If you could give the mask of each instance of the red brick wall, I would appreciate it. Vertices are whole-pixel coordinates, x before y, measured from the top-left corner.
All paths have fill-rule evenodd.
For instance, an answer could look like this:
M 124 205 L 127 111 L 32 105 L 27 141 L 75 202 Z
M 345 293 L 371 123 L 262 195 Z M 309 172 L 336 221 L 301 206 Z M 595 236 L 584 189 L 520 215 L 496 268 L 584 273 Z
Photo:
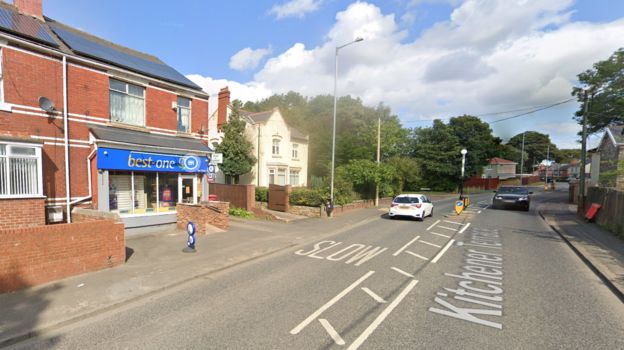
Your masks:
M 90 116 L 94 116 L 109 119 L 109 79 L 107 75 L 88 70 L 71 65 L 68 65 L 68 110 L 72 113 Z
M 208 130 L 208 102 L 203 100 L 193 99 L 192 104 L 191 115 L 192 113 L 191 131 L 196 134 L 203 127 L 204 133 L 207 134 Z
M 45 225 L 45 198 L 38 198 L 34 199 L 30 199 L 0 199 L 0 230 L 17 228 L 22 227 L 32 227 Z
M 161 128 L 176 131 L 177 127 L 177 116 L 176 111 L 172 107 L 172 102 L 177 101 L 177 95 L 170 92 L 166 92 L 162 90 L 148 87 L 146 90 L 146 126 Z
M 229 229 L 229 202 L 211 202 L 208 204 L 204 203 L 195 205 L 191 204 L 178 204 L 176 208 L 177 227 L 180 229 L 186 230 L 186 226 L 190 220 L 196 226 L 197 234 L 204 235 L 206 232 L 206 224 L 209 224 L 225 230 Z
M 62 85 L 62 63 L 57 59 L 52 60 L 29 54 L 9 49 L 3 49 L 3 77 L 5 100 L 9 102 L 24 105 L 38 107 L 38 97 L 45 96 L 51 99 L 56 105 L 58 109 L 62 109 L 62 98 L 63 94 Z
M 125 263 L 125 248 L 124 225 L 110 220 L 99 220 L 94 222 L 83 222 L 18 229 L 0 230 L 0 292 L 5 292 L 52 281 L 70 276 L 114 266 Z

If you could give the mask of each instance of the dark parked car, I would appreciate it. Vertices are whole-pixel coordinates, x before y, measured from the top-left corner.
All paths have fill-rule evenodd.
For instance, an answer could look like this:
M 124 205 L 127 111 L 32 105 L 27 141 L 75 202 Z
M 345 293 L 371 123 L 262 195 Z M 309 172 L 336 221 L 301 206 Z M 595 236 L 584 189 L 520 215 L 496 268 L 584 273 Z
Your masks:
M 518 186 L 503 186 L 496 191 L 494 196 L 492 205 L 494 209 L 511 208 L 519 208 L 528 211 L 530 206 L 530 196 L 533 192 L 529 192 L 527 188 Z

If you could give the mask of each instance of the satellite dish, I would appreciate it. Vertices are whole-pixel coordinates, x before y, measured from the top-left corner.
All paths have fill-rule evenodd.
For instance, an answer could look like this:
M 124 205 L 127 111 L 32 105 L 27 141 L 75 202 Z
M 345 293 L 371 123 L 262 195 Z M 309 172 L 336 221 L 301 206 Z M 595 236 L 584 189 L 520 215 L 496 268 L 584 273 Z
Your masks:
M 44 110 L 49 113 L 52 113 L 55 109 L 54 103 L 49 99 L 49 98 L 41 96 L 43 97 L 39 97 L 39 104 L 40 108 Z

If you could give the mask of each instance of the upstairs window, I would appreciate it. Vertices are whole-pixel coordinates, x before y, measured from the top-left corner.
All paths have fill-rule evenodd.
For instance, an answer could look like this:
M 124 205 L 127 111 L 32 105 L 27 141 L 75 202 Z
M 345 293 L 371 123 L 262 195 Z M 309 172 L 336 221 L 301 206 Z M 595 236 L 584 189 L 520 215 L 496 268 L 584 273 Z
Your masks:
M 275 156 L 279 156 L 280 152 L 280 140 L 278 139 L 273 139 L 272 144 L 272 155 Z
M 111 122 L 115 122 L 139 126 L 145 126 L 145 89 L 146 88 L 110 78 L 110 116 Z
M 292 159 L 298 159 L 298 144 L 294 143 L 292 145 Z
M 177 97 L 177 132 L 190 133 L 191 117 L 191 100 L 187 98 L 181 97 Z
M 0 198 L 16 198 L 25 197 L 42 196 L 42 178 L 41 155 L 41 148 L 28 145 L 4 144 L 0 142 Z

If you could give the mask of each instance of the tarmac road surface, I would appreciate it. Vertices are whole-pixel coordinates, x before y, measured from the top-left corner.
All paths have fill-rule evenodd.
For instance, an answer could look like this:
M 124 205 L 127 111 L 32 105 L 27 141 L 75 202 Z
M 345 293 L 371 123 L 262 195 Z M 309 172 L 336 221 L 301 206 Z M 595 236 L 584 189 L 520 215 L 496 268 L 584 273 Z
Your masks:
M 450 215 L 451 203 L 437 204 L 434 217 L 421 222 L 410 220 L 390 220 L 380 209 L 368 209 L 373 220 L 366 224 L 187 283 L 141 301 L 124 306 L 15 345 L 19 349 L 46 348 L 73 349 L 463 349 L 621 349 L 624 337 L 624 305 L 538 216 L 534 208 L 549 195 L 536 192 L 530 212 L 493 210 L 488 207 L 492 193 L 472 197 L 473 205 L 462 216 Z M 323 220 L 317 220 L 322 231 Z M 297 229 L 295 223 L 287 229 Z

